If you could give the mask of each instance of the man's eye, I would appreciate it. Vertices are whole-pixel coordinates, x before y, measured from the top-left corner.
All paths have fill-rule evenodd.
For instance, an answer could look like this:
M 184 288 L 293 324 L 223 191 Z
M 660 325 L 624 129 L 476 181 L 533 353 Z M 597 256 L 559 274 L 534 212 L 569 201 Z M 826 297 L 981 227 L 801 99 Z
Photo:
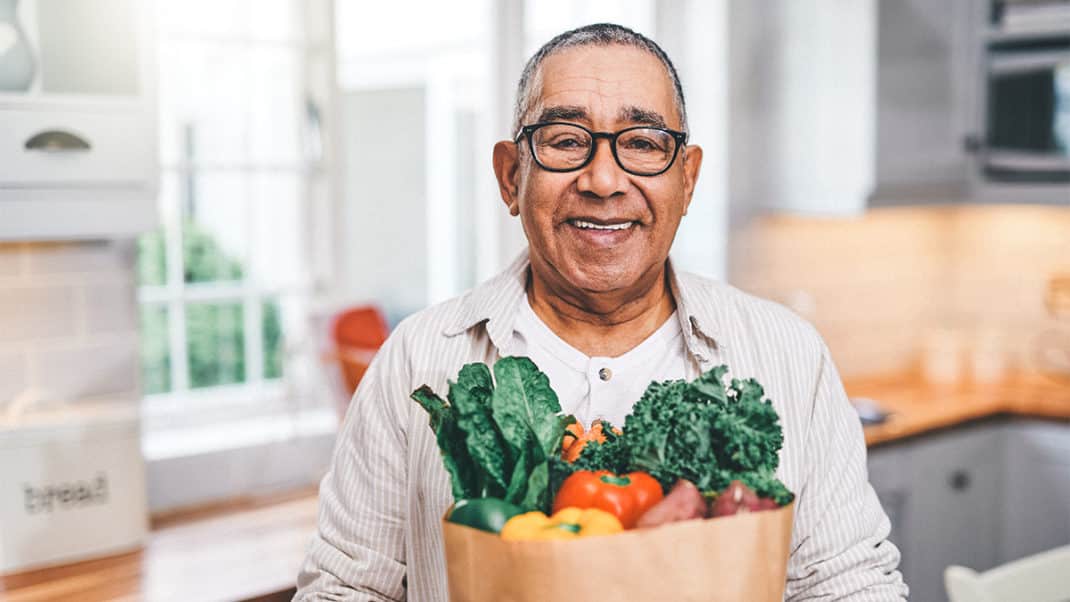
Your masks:
M 564 150 L 568 150 L 586 148 L 587 144 L 584 140 L 574 137 L 560 137 L 549 142 L 547 145 L 555 149 Z
M 648 152 L 656 151 L 660 152 L 665 150 L 664 145 L 660 144 L 655 140 L 641 137 L 636 137 L 623 141 L 622 141 L 624 148 L 635 151 Z

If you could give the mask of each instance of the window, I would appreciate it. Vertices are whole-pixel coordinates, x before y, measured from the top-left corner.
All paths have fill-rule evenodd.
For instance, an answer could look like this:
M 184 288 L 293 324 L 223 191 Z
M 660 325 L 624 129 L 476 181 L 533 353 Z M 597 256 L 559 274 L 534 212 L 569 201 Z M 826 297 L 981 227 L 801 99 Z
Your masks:
M 320 256 L 310 234 L 320 228 L 326 179 L 317 127 L 323 102 L 316 94 L 330 86 L 314 79 L 328 56 L 322 39 L 312 31 L 310 11 L 321 3 L 292 0 L 187 0 L 158 4 L 160 189 L 161 228 L 140 239 L 138 268 L 142 337 L 142 380 L 148 408 L 187 407 L 189 399 L 238 399 L 265 407 L 267 399 L 282 397 L 283 380 L 299 359 L 297 351 L 305 339 L 309 302 L 322 275 Z

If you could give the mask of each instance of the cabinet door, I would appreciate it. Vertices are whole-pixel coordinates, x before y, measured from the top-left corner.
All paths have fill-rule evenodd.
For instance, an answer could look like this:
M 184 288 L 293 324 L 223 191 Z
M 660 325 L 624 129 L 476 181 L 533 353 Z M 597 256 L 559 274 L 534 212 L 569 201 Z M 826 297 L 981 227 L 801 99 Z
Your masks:
M 156 165 L 155 137 L 149 134 L 152 118 L 144 111 L 87 113 L 83 111 L 13 110 L 0 111 L 0 189 L 50 189 L 106 187 L 113 188 L 148 188 L 154 180 Z
M 1070 543 L 1070 424 L 1039 422 L 1023 422 L 1011 425 L 1008 434 L 1006 453 L 1007 476 L 1004 491 L 1004 519 L 1002 537 L 1001 561 L 1006 562 Z
M 909 568 L 910 556 L 906 551 L 906 545 L 910 540 L 909 528 L 910 520 L 910 491 L 908 451 L 904 446 L 893 445 L 870 449 L 868 455 L 868 463 L 869 479 L 885 512 L 890 519 L 891 529 L 888 539 L 901 551 L 900 570 L 905 578 L 910 572 Z
M 19 0 L 12 21 L 22 33 L 18 40 L 32 58 L 19 86 L 0 86 L 0 240 L 60 240 L 134 235 L 152 228 L 156 222 L 157 173 L 155 11 L 152 4 L 135 0 Z M 0 83 L 6 78 L 0 63 Z
M 978 86 L 978 55 L 975 16 L 979 2 L 960 0 L 933 2 L 926 0 L 898 0 L 878 3 L 878 13 L 877 138 L 877 186 L 872 199 L 873 206 L 953 202 L 966 198 L 972 158 L 965 149 L 964 139 L 972 130 Z
M 999 516 L 999 498 L 1001 487 L 1003 429 L 992 423 L 938 436 L 915 443 L 911 452 L 911 498 L 908 553 L 910 557 L 910 572 L 908 576 L 912 599 L 929 601 L 947 600 L 942 574 L 949 565 L 962 565 L 981 571 L 994 567 L 998 560 Z

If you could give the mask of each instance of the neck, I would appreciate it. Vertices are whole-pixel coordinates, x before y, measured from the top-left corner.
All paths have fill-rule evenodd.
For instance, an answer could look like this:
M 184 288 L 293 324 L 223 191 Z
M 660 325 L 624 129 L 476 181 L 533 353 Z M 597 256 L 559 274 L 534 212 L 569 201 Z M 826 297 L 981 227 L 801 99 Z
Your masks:
M 665 323 L 675 309 L 675 304 L 668 281 L 667 263 L 663 262 L 644 276 L 634 286 L 618 291 L 599 293 L 580 291 L 562 284 L 547 275 L 533 263 L 529 273 L 527 291 L 528 299 L 536 315 L 559 337 L 588 356 L 617 357 L 634 348 Z

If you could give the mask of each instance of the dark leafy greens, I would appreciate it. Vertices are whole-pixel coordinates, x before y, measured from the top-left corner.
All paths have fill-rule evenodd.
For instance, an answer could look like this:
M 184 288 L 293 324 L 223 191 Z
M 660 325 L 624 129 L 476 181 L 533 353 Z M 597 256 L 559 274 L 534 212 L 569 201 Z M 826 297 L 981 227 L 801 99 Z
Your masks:
M 783 436 L 778 415 L 755 379 L 723 381 L 729 369 L 724 365 L 713 368 L 691 382 L 679 380 L 651 383 L 628 417 L 619 436 L 606 422 L 602 430 L 606 440 L 601 445 L 587 445 L 574 464 L 561 460 L 560 451 L 566 427 L 576 419 L 560 415 L 560 404 L 546 377 L 527 357 L 506 357 L 498 361 L 491 370 L 483 363 L 464 365 L 455 382 L 449 382 L 448 403 L 424 385 L 411 396 L 427 410 L 452 483 L 454 499 L 496 497 L 530 510 L 550 511 L 553 495 L 567 476 L 578 470 L 609 470 L 619 474 L 640 470 L 650 473 L 668 492 L 679 478 L 688 479 L 704 492 L 722 491 L 734 480 L 740 480 L 760 496 L 774 499 L 781 506 L 793 500 L 793 494 L 775 477 Z
M 770 400 L 763 400 L 764 389 L 753 379 L 732 379 L 727 386 L 721 381 L 729 369 L 722 365 L 708 371 L 692 382 L 680 380 L 651 383 L 626 420 L 622 436 L 608 437 L 603 445 L 588 445 L 575 463 L 553 462 L 553 481 L 558 484 L 574 470 L 646 471 L 656 478 L 667 492 L 680 477 L 692 481 L 701 491 L 722 491 L 733 480 L 740 480 L 763 497 L 770 497 L 781 505 L 790 502 L 794 495 L 774 476 L 784 438 L 778 416 Z
M 425 385 L 411 395 L 430 414 L 430 422 L 451 478 L 453 496 L 457 500 L 482 497 L 496 497 L 530 510 L 550 511 L 552 501 L 549 461 L 557 456 L 567 425 L 575 420 L 570 416 L 560 416 L 560 404 L 546 377 L 529 358 L 508 356 L 495 363 L 493 373 L 482 363 L 468 364 L 461 369 L 456 382 L 449 382 L 448 404 Z

